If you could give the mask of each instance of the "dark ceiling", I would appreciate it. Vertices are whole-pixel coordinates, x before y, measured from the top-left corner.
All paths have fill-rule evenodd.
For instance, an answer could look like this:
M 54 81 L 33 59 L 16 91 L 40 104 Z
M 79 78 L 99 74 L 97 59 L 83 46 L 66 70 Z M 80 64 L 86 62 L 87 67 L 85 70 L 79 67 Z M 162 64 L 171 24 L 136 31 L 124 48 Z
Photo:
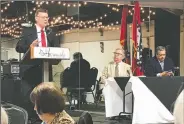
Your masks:
M 3 29 L 1 33 L 2 36 L 19 36 L 21 32 L 22 29 L 21 24 L 22 23 L 30 21 L 34 24 L 34 13 L 37 8 L 43 8 L 48 9 L 49 13 L 50 20 L 48 21 L 52 22 L 57 17 L 61 17 L 60 22 L 55 23 L 51 25 L 55 31 L 59 32 L 64 30 L 78 28 L 78 27 L 83 28 L 87 28 L 95 26 L 97 27 L 99 21 L 100 22 L 101 22 L 103 26 L 120 24 L 121 20 L 123 5 L 119 5 L 111 4 L 111 5 L 99 3 L 83 2 L 76 2 L 52 1 L 40 3 L 41 2 L 25 1 L 15 1 L 13 2 L 2 2 L 1 5 L 1 29 Z M 154 19 L 155 12 L 155 8 L 151 8 L 145 7 L 141 9 L 141 17 L 142 21 L 148 21 L 150 16 L 150 20 Z M 129 6 L 129 10 L 128 23 L 132 23 L 133 7 L 134 6 Z M 81 26 L 77 25 L 82 21 L 83 22 Z M 28 14 L 28 16 L 25 15 Z M 64 15 L 64 17 L 61 16 Z M 94 21 L 92 22 L 89 21 Z

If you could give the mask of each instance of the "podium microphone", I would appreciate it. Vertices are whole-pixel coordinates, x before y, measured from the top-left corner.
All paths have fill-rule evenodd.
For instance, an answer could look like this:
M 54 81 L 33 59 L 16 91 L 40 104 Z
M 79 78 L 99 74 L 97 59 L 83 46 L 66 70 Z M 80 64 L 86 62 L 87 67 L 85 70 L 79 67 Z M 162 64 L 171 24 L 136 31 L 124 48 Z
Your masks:
M 46 27 L 46 30 L 45 30 L 47 34 L 49 34 L 53 31 L 52 30 L 50 27 Z

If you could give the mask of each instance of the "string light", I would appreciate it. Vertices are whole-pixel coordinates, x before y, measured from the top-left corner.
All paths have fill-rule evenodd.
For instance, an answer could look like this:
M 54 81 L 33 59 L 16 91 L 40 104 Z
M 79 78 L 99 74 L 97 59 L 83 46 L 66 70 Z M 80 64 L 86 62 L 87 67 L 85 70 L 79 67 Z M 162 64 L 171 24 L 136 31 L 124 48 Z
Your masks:
M 7 10 L 10 6 L 11 4 L 9 3 L 11 2 L 7 3 L 5 7 L 2 9 L 1 10 L 1 14 Z
M 108 16 L 110 14 L 108 13 L 105 14 L 99 17 L 94 19 L 95 20 L 81 21 L 75 21 L 74 22 L 73 17 L 68 17 L 64 15 L 62 15 L 55 17 L 52 18 L 50 23 L 48 24 L 52 26 L 57 26 L 57 24 L 67 24 L 71 25 L 70 29 L 65 31 L 66 32 L 62 32 L 63 34 L 66 33 L 70 32 L 74 28 L 78 27 L 83 28 L 92 28 L 96 30 L 96 28 L 102 28 L 109 30 L 116 30 L 116 28 L 111 26 L 118 25 L 119 23 L 117 20 L 115 23 L 111 23 L 111 24 L 106 26 L 102 26 L 102 20 Z M 9 35 L 18 37 L 18 35 L 22 32 L 16 30 L 21 30 L 21 27 L 17 25 L 11 25 L 11 23 L 21 22 L 21 21 L 25 20 L 25 16 L 20 16 L 22 17 L 19 17 L 12 19 L 3 18 L 1 19 L 3 23 L 2 23 L 1 27 L 3 30 L 2 34 L 11 34 Z M 32 3 L 35 3 L 37 7 L 39 7 L 45 3 L 46 4 L 55 4 L 62 5 L 68 7 L 75 7 L 83 5 L 87 5 L 87 2 L 83 2 L 83 4 L 79 3 L 69 3 L 58 1 L 59 2 L 53 1 L 46 1 L 36 2 L 32 1 Z M 114 7 L 111 5 L 107 5 L 107 7 L 109 7 L 114 11 L 119 12 L 120 8 L 118 7 Z M 148 13 L 150 13 L 150 16 L 147 16 L 147 18 L 151 18 L 151 15 L 155 15 L 155 12 L 151 10 L 149 10 Z M 31 8 L 33 9 L 28 12 L 31 14 L 33 14 L 36 10 L 38 8 L 34 7 L 35 8 Z M 133 12 L 131 12 L 135 9 L 133 7 L 129 12 L 130 15 L 133 15 Z M 144 7 L 143 9 L 141 6 L 141 12 L 144 13 L 145 13 Z M 146 19 L 142 19 L 143 22 Z M 5 8 L 3 9 L 9 9 L 7 8 L 3 7 Z M 10 25 L 12 26 L 9 26 Z
M 69 3 L 63 2 L 63 3 L 60 1 L 44 1 L 38 2 L 37 0 L 36 5 L 39 9 L 44 3 L 48 5 L 51 4 L 56 4 L 61 5 L 65 7 L 81 7 L 82 5 L 83 4 L 75 2 L 71 3 L 73 2 Z M 87 2 L 83 2 L 84 7 L 86 4 L 87 6 Z

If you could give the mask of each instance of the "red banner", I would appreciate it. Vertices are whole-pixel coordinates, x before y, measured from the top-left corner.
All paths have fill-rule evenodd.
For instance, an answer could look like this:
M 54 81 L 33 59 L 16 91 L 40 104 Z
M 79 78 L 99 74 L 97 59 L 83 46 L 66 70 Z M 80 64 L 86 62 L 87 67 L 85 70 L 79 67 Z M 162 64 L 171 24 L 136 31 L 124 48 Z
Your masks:
M 124 49 L 125 51 L 125 58 L 126 56 L 125 61 L 127 64 L 130 64 L 130 58 L 127 48 L 127 23 L 128 9 L 128 5 L 124 5 L 122 13 L 121 26 L 120 39 L 120 43 Z
M 140 11 L 139 2 L 137 1 L 135 1 L 134 12 L 133 20 L 132 29 L 132 35 L 133 45 L 132 60 L 132 69 L 133 73 L 135 76 L 139 76 L 143 75 L 142 62 L 142 39 L 141 28 L 141 24 Z

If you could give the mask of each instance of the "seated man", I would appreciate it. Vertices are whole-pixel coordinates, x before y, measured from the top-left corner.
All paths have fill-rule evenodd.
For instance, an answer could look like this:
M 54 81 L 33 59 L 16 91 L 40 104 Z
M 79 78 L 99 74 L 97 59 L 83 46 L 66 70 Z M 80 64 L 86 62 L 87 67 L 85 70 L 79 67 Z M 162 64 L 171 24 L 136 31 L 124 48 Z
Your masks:
M 105 84 L 103 83 L 105 83 L 105 79 L 107 79 L 109 77 L 127 77 L 132 76 L 132 73 L 131 66 L 121 61 L 125 58 L 125 56 L 124 49 L 120 48 L 117 48 L 114 53 L 114 61 L 110 62 L 104 69 L 101 77 L 101 83 Z
M 155 76 L 159 77 L 166 76 L 170 76 L 174 75 L 174 66 L 173 62 L 170 58 L 166 57 L 166 51 L 165 47 L 161 46 L 158 46 L 156 49 L 156 56 L 152 58 L 148 61 L 146 66 L 145 69 L 145 75 L 148 76 Z
M 65 69 L 63 75 L 63 81 L 62 88 L 66 87 L 67 88 L 71 88 L 84 87 L 84 88 L 88 86 L 87 84 L 90 70 L 90 64 L 87 60 L 83 59 L 83 57 L 81 53 L 79 52 L 77 52 L 73 54 L 73 58 L 74 60 L 71 64 L 69 68 Z M 83 103 L 86 103 L 86 97 L 83 93 L 80 98 Z M 82 90 L 80 93 L 82 94 Z M 78 93 L 79 92 L 75 93 L 78 94 Z
M 132 76 L 132 73 L 131 66 L 121 61 L 125 58 L 125 56 L 124 49 L 120 48 L 117 48 L 114 53 L 114 61 L 111 62 L 104 68 L 101 78 L 102 87 L 100 88 L 103 88 L 106 82 L 105 79 L 107 79 L 111 77 L 127 77 Z M 110 98 L 115 96 L 112 96 L 112 94 L 115 94 L 113 93 L 112 92 L 111 96 L 108 96 L 110 95 L 103 92 L 104 97 L 109 99 Z M 98 98 L 100 94 L 101 94 L 103 89 L 101 89 L 98 93 L 97 99 Z M 108 114 L 109 113 L 107 105 L 106 107 L 106 114 L 108 110 Z M 114 117 L 110 117 L 110 119 L 115 119 L 115 115 Z M 110 105 L 114 105 L 112 99 L 112 103 Z M 113 106 L 109 107 L 111 108 Z M 122 106 L 124 105 L 119 105 Z M 110 90 L 109 92 L 111 92 Z
M 73 58 L 74 60 L 71 64 L 69 68 L 65 69 L 63 75 L 63 81 L 64 79 L 62 86 L 62 87 L 66 87 L 75 86 L 79 85 L 79 78 L 81 82 L 87 78 L 88 77 L 88 73 L 90 69 L 90 64 L 87 60 L 83 59 L 83 57 L 81 53 L 79 52 L 77 52 L 73 54 Z

